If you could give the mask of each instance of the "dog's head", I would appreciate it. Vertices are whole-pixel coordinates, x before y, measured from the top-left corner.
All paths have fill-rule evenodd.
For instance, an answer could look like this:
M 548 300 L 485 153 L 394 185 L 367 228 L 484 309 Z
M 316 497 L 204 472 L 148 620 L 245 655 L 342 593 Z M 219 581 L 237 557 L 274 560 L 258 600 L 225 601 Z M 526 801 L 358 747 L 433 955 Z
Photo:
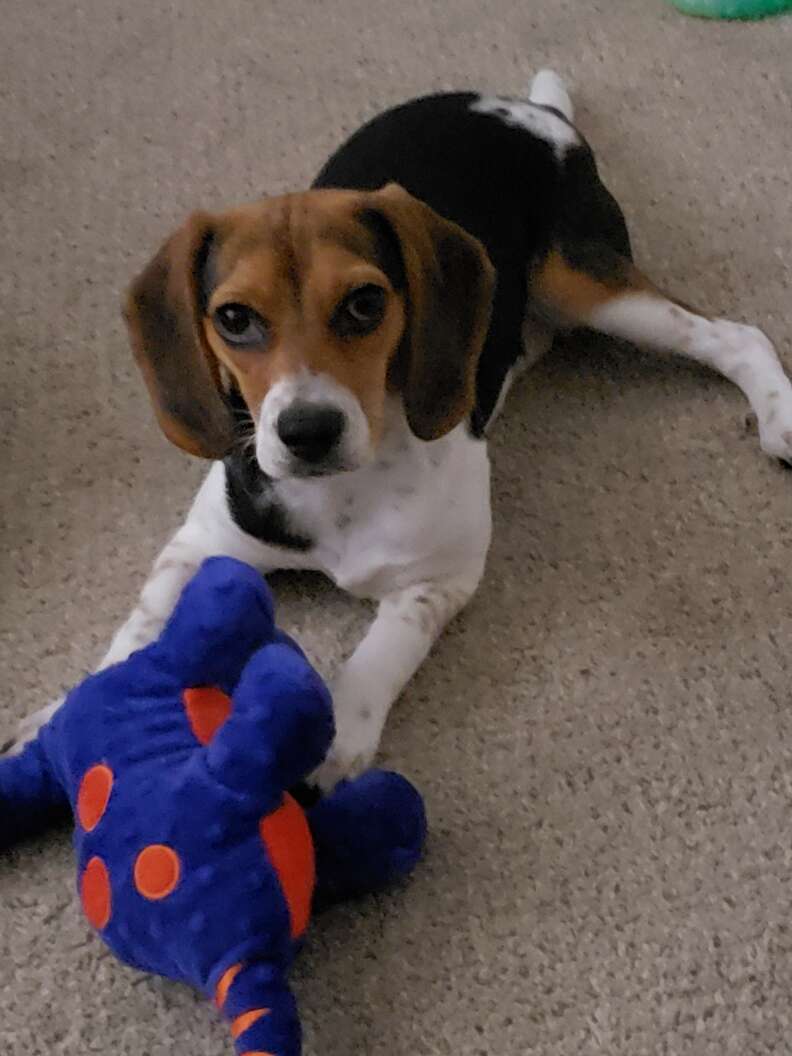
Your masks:
M 319 475 L 358 468 L 371 458 L 381 436 L 387 391 L 401 392 L 409 428 L 422 440 L 434 440 L 454 428 L 473 408 L 477 363 L 488 326 L 495 274 L 481 243 L 394 184 L 375 192 L 317 190 L 268 200 L 215 215 L 196 213 L 170 238 L 129 289 L 124 309 L 133 345 L 163 431 L 178 446 L 201 457 L 221 458 L 231 449 L 237 434 L 228 393 L 239 392 L 255 425 L 255 453 L 262 470 L 273 478 Z

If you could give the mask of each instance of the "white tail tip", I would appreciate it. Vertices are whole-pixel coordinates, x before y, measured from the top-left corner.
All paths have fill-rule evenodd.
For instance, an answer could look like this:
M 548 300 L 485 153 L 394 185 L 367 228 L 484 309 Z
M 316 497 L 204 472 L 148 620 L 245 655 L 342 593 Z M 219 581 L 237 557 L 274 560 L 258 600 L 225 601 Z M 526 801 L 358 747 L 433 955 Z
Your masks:
M 529 98 L 531 102 L 552 107 L 559 111 L 571 122 L 574 118 L 574 110 L 570 96 L 563 80 L 555 71 L 545 69 L 538 72 L 531 83 Z

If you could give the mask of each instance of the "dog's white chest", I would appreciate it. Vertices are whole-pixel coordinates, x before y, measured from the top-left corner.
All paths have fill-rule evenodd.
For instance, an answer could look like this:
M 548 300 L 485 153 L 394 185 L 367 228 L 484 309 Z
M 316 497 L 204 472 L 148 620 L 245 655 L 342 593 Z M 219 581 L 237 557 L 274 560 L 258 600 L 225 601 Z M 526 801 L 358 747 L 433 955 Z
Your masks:
M 447 436 L 429 445 L 417 440 L 404 425 L 389 429 L 373 462 L 359 470 L 327 479 L 280 482 L 276 491 L 298 523 L 315 538 L 315 547 L 311 552 L 311 565 L 325 572 L 340 587 L 358 596 L 380 597 L 414 583 L 456 575 L 487 549 L 489 538 L 489 464 L 485 443 L 471 438 L 462 425 Z

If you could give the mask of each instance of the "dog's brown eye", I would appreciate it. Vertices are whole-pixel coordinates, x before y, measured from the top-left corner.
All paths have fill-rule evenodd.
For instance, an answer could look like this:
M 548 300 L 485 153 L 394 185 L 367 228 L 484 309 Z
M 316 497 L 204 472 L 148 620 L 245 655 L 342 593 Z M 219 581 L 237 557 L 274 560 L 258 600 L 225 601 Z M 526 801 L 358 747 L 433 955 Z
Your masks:
M 351 291 L 339 305 L 333 319 L 333 328 L 342 336 L 371 333 L 381 322 L 385 313 L 386 295 L 384 289 L 373 284 L 367 284 Z
M 237 303 L 230 303 L 221 306 L 215 310 L 212 317 L 214 326 L 219 335 L 228 343 L 234 345 L 260 345 L 266 340 L 267 332 L 266 324 L 254 310 L 244 305 Z

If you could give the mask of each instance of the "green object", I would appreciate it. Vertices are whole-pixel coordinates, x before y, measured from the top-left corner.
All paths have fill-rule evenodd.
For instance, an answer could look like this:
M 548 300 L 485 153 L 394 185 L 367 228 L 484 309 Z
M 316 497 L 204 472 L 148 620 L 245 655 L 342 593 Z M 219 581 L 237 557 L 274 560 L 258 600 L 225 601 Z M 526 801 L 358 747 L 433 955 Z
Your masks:
M 792 11 L 792 0 L 669 0 L 673 5 L 687 14 L 704 17 L 728 19 L 755 19 L 777 14 L 787 11 Z

